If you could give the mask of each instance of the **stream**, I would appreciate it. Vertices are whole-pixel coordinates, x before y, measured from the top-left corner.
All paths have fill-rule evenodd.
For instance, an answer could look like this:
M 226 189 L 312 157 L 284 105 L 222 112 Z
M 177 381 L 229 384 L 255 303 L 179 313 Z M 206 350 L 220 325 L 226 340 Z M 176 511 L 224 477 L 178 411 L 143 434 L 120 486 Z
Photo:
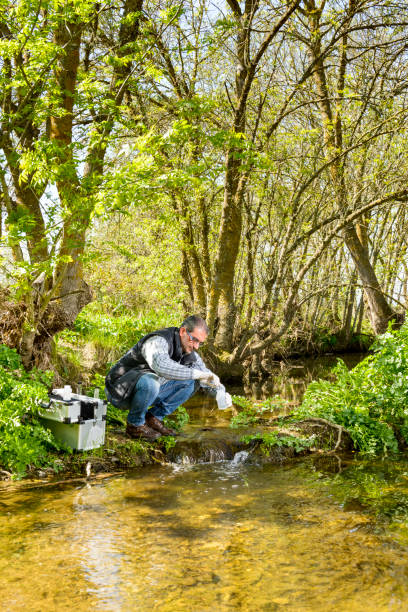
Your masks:
M 231 461 L 150 466 L 100 481 L 0 483 L 0 610 L 63 611 L 70 609 L 83 610 L 186 612 L 223 611 L 351 611 L 356 612 L 408 610 L 408 457 L 368 459 L 352 455 L 306 457 L 283 466 L 248 464 L 245 452 L 237 453 Z M 197 398 L 192 408 L 192 426 L 209 419 L 211 413 Z

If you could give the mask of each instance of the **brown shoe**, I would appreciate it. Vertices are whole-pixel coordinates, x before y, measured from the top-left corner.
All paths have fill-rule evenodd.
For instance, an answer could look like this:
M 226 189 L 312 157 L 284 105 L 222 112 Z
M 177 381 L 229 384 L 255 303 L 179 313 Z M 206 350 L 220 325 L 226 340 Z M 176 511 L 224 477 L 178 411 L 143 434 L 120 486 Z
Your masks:
M 126 433 L 129 437 L 137 439 L 143 439 L 149 441 L 153 441 L 161 437 L 160 433 L 152 429 L 145 424 L 140 426 L 135 426 L 128 422 L 126 428 Z
M 150 428 L 156 431 L 161 433 L 163 435 L 167 435 L 176 436 L 178 432 L 172 429 L 168 428 L 156 417 L 152 414 L 148 412 L 145 417 L 146 423 Z

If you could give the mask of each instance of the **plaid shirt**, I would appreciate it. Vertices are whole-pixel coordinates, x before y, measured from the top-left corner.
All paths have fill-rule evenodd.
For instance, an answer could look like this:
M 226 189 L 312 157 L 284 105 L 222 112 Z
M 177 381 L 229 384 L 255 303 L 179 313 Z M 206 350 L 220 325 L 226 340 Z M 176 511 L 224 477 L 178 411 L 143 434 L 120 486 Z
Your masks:
M 160 336 L 152 336 L 144 342 L 141 351 L 149 366 L 159 377 L 160 386 L 168 380 L 185 380 L 198 379 L 197 371 L 212 372 L 205 365 L 199 354 L 195 351 L 196 360 L 192 368 L 184 366 L 171 359 L 168 353 L 168 345 L 166 339 Z M 200 386 L 207 392 L 214 396 L 218 389 L 223 388 L 223 385 L 215 389 L 206 385 L 200 381 Z

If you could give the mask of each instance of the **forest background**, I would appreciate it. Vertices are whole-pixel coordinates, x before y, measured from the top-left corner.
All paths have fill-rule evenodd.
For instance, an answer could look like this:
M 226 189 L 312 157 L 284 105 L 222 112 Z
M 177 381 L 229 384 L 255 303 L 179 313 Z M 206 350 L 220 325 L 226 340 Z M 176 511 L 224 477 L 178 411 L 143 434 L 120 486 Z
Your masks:
M 245 371 L 267 375 L 270 355 L 352 348 L 403 320 L 407 296 L 407 167 L 408 8 L 405 2 L 386 0 L 296 0 L 288 3 L 275 0 L 227 0 L 214 3 L 208 0 L 0 1 L 0 34 L 1 124 L 0 147 L 1 260 L 0 342 L 18 350 L 25 366 L 52 367 L 69 380 L 73 368 L 104 367 L 148 330 L 180 322 L 184 313 L 201 313 L 213 331 L 207 358 L 226 374 Z

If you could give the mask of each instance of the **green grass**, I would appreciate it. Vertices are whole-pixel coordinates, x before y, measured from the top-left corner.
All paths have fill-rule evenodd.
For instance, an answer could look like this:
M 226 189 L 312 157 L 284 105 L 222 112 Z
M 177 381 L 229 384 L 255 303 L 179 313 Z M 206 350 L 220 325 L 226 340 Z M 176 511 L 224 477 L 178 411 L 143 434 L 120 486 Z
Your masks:
M 123 352 L 135 344 L 146 334 L 161 328 L 179 325 L 181 321 L 179 314 L 166 311 L 153 312 L 141 314 L 129 314 L 116 316 L 98 311 L 95 305 L 91 304 L 80 313 L 75 321 L 72 329 L 63 331 L 59 334 L 58 339 L 67 343 L 76 344 L 83 342 L 92 342 L 101 346 Z

